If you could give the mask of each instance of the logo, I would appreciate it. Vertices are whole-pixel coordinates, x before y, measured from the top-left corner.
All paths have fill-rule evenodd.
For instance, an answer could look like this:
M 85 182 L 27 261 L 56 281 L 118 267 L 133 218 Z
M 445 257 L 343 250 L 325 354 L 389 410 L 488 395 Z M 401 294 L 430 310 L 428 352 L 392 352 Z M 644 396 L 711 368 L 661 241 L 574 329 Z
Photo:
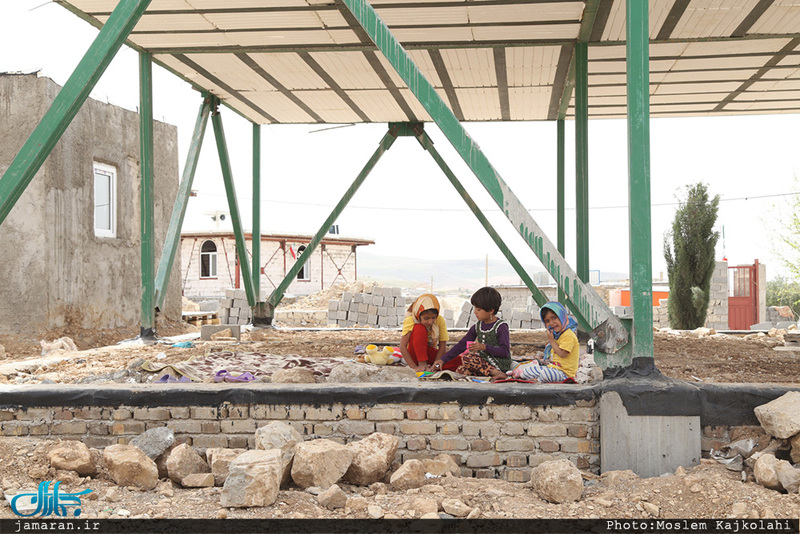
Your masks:
M 74 507 L 73 516 L 78 517 L 81 513 L 81 503 L 80 496 L 90 493 L 92 489 L 86 489 L 77 493 L 58 492 L 61 481 L 54 482 L 51 492 L 50 487 L 51 481 L 41 481 L 36 493 L 20 493 L 11 498 L 10 505 L 14 513 L 23 517 L 30 517 L 40 514 L 42 518 L 53 514 L 58 517 L 68 517 L 67 507 Z M 32 511 L 31 513 L 23 513 Z

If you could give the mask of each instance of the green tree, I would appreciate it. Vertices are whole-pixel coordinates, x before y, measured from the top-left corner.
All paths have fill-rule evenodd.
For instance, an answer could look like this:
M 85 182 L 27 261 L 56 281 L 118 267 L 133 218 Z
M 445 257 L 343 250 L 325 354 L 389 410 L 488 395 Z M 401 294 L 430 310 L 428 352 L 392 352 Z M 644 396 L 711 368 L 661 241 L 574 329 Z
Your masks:
M 800 315 L 800 283 L 789 280 L 781 276 L 775 279 L 767 282 L 766 301 L 766 306 L 789 306 L 792 310 L 796 317 Z
M 791 197 L 788 206 L 788 217 L 780 217 L 780 221 L 776 226 L 774 221 L 772 222 L 774 231 L 775 241 L 773 241 L 773 252 L 781 261 L 791 275 L 794 284 L 800 279 L 800 192 Z M 795 175 L 796 190 L 800 190 L 800 179 Z
M 710 200 L 706 184 L 701 183 L 687 187 L 686 201 L 680 201 L 671 229 L 664 236 L 663 250 L 667 266 L 670 293 L 668 301 L 668 315 L 671 328 L 678 329 L 694 329 L 705 325 L 710 292 L 710 284 L 715 265 L 715 248 L 720 234 L 713 230 L 717 218 L 719 199 L 719 194 Z

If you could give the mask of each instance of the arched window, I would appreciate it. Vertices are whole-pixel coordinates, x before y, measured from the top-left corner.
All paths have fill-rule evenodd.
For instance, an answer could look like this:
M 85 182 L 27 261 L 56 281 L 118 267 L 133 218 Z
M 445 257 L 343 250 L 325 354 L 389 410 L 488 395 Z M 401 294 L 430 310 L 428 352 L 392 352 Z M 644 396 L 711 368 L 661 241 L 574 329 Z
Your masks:
M 211 240 L 207 240 L 202 244 L 200 258 L 200 263 L 201 267 L 200 274 L 200 278 L 217 278 L 217 248 L 215 243 Z
M 310 280 L 309 273 L 309 267 L 307 260 L 300 270 L 297 275 L 297 280 Z M 299 258 L 303 254 L 306 249 L 305 245 L 298 247 L 297 257 Z

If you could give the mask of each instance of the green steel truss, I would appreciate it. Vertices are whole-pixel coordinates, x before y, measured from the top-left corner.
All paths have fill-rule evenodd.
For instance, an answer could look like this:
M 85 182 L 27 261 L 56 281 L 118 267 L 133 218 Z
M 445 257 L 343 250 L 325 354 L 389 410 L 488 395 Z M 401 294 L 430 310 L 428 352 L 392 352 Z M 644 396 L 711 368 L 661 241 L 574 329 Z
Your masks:
M 366 0 L 342 0 L 433 119 L 488 192 L 556 281 L 568 298 L 567 304 L 575 315 L 590 326 L 600 351 L 610 356 L 600 364 L 605 367 L 617 365 L 625 366 L 629 364 L 628 358 L 618 360 L 610 357 L 628 342 L 628 331 L 592 288 L 584 283 L 580 279 L 490 163 L 484 154 L 461 125 L 455 116 Z

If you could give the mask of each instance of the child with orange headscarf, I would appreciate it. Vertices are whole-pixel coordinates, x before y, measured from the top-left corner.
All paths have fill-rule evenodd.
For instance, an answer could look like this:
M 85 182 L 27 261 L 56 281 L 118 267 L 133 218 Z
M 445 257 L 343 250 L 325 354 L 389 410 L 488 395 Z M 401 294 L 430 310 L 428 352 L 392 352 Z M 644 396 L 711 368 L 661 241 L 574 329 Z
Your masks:
M 416 371 L 425 371 L 431 369 L 431 364 L 435 361 L 440 360 L 446 349 L 446 343 L 449 338 L 444 319 L 439 313 L 440 306 L 437 298 L 431 294 L 423 294 L 417 298 L 408 309 L 402 328 L 402 336 L 400 344 L 400 351 L 405 362 Z

